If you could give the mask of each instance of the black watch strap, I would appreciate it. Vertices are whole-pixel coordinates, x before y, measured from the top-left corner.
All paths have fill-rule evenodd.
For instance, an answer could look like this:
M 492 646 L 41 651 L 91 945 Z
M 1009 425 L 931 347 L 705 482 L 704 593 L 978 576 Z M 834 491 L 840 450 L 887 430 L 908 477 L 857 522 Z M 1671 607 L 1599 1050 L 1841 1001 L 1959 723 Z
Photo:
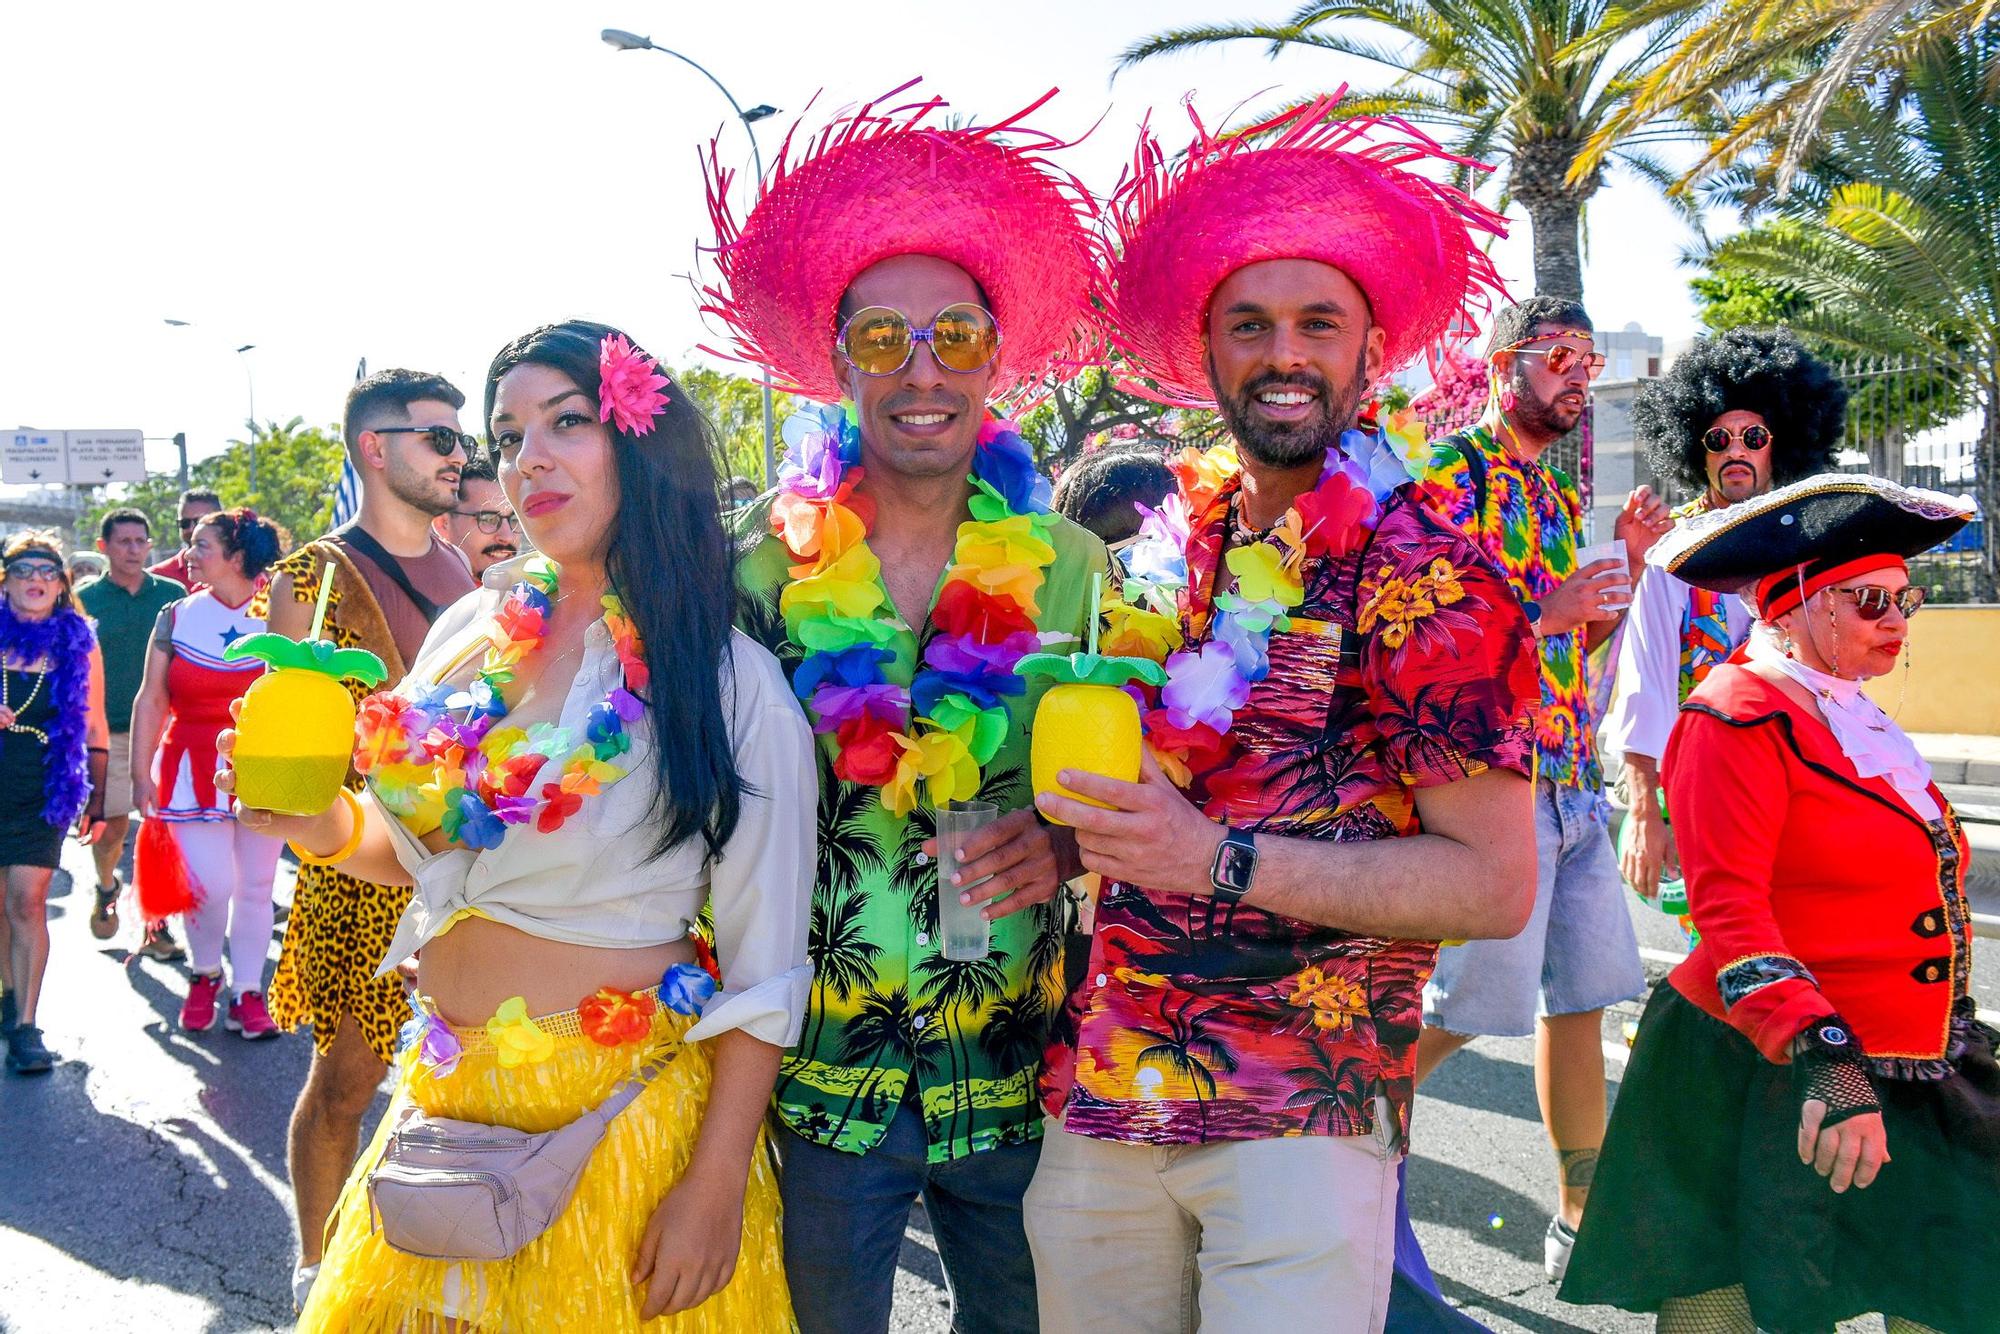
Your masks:
M 1226 903 L 1237 903 L 1248 893 L 1256 870 L 1258 855 L 1253 836 L 1248 832 L 1231 827 L 1226 830 L 1225 839 L 1218 845 L 1211 869 L 1211 882 L 1215 898 Z

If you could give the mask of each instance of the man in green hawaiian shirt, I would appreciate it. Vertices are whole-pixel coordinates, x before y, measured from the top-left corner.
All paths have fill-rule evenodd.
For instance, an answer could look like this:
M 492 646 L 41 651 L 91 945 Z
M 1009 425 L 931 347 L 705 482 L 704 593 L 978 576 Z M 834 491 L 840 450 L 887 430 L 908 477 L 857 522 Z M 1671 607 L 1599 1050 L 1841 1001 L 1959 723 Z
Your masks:
M 1017 653 L 1081 638 L 1095 613 L 1092 578 L 1112 568 L 1101 541 L 1047 508 L 1048 487 L 1018 436 L 987 417 L 988 399 L 1042 373 L 1073 331 L 1088 280 L 1088 247 L 1069 208 L 1012 210 L 975 243 L 957 219 L 882 203 L 900 187 L 977 198 L 1038 189 L 1013 149 L 970 134 L 926 131 L 918 158 L 901 157 L 910 135 L 895 131 L 827 150 L 812 163 L 815 210 L 851 210 L 868 243 L 835 246 L 831 221 L 787 233 L 787 183 L 774 183 L 718 261 L 729 284 L 727 318 L 771 373 L 821 401 L 849 400 L 789 455 L 777 490 L 743 512 L 742 628 L 781 657 L 820 736 L 819 858 L 809 948 L 815 974 L 804 1031 L 776 1085 L 788 1279 L 802 1330 L 876 1334 L 889 1328 L 895 1267 L 910 1206 L 921 1193 L 955 1301 L 955 1330 L 1034 1330 L 1037 1306 L 1020 1202 L 1039 1156 L 1041 1121 L 1034 1094 L 1042 1050 L 1062 999 L 1063 882 L 1081 872 L 1072 837 L 1037 818 L 1029 782 L 1029 728 L 1043 687 L 1011 672 Z M 961 889 L 938 884 L 935 810 L 949 797 L 996 804 L 1001 817 L 962 845 Z M 944 958 L 937 903 L 941 888 L 987 906 L 992 951 L 977 961 Z M 975 178 L 960 192 L 932 180 L 932 157 Z M 825 305 L 789 322 L 804 290 L 819 292 Z M 868 187 L 849 200 L 839 181 L 850 174 Z

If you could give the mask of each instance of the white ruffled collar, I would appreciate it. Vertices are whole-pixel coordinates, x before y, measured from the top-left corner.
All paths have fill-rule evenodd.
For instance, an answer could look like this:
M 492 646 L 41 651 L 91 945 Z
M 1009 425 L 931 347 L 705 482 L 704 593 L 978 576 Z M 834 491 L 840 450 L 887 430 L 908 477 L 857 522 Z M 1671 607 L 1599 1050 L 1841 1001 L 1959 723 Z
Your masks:
M 1927 822 L 1938 819 L 1943 812 L 1930 791 L 1931 769 L 1908 736 L 1863 690 L 1861 682 L 1821 672 L 1788 655 L 1781 646 L 1776 629 L 1760 621 L 1754 627 L 1746 652 L 1747 661 L 1775 669 L 1812 692 L 1835 740 L 1862 778 L 1885 777 L 1918 816 Z

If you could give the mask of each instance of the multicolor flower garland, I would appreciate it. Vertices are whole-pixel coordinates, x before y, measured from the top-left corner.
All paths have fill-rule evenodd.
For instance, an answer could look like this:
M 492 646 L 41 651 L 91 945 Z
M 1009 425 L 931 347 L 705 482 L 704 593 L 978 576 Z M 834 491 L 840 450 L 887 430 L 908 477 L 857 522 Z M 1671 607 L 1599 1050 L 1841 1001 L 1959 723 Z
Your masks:
M 614 1048 L 642 1041 L 650 1035 L 654 1016 L 661 1007 L 681 1014 L 698 1016 L 718 988 L 715 978 L 699 964 L 677 963 L 666 969 L 653 994 L 603 987 L 577 1004 L 578 1027 L 582 1035 L 598 1046 Z M 502 1069 L 540 1063 L 555 1052 L 555 1038 L 528 1014 L 524 997 L 516 996 L 504 1001 L 484 1027 Z M 429 1005 L 426 999 L 412 991 L 410 1001 L 413 1014 L 399 1029 L 398 1052 L 415 1049 L 415 1059 L 439 1079 L 453 1074 L 463 1056 L 463 1045 L 458 1035 Z
M 623 668 L 622 682 L 590 710 L 581 741 L 571 728 L 541 723 L 530 729 L 498 725 L 510 711 L 502 693 L 519 663 L 540 646 L 558 587 L 558 569 L 543 557 L 533 557 L 495 615 L 481 667 L 468 691 L 441 685 L 422 690 L 413 700 L 389 690 L 370 695 L 358 709 L 355 769 L 367 777 L 382 804 L 420 837 L 440 828 L 453 844 L 481 850 L 499 846 L 509 827 L 533 820 L 541 832 L 554 832 L 592 796 L 626 775 L 613 761 L 632 747 L 626 727 L 645 712 L 639 696 L 650 680 L 637 634 L 616 595 L 603 596 L 604 620 Z M 562 757 L 558 778 L 542 782 L 538 796 L 530 795 L 547 764 Z
M 1126 551 L 1126 606 L 1108 609 L 1114 620 L 1103 651 L 1164 658 L 1169 680 L 1143 717 L 1148 743 L 1170 776 L 1183 785 L 1226 760 L 1234 714 L 1247 701 L 1252 686 L 1268 674 L 1270 635 L 1289 628 L 1288 611 L 1304 602 L 1303 563 L 1307 557 L 1336 557 L 1354 550 L 1374 526 L 1391 491 L 1412 481 L 1424 458 L 1421 422 L 1400 413 L 1379 433 L 1349 430 L 1328 454 L 1316 488 L 1298 497 L 1275 528 L 1258 541 L 1228 550 L 1223 559 L 1237 586 L 1213 597 L 1214 632 L 1197 647 L 1183 647 L 1177 611 L 1188 584 L 1187 548 L 1192 534 L 1220 526 L 1242 464 L 1233 446 L 1224 444 L 1202 451 L 1187 449 L 1171 465 L 1180 487 L 1158 510 L 1146 510 L 1140 535 Z M 1199 617 L 1190 627 L 1198 640 L 1204 625 Z
M 1004 698 L 1026 690 L 1014 664 L 1042 647 L 1036 599 L 1054 555 L 1048 481 L 1036 472 L 1031 451 L 1011 422 L 990 418 L 982 424 L 972 472 L 971 518 L 959 525 L 952 563 L 930 618 L 937 632 L 923 649 L 923 666 L 906 685 L 889 680 L 897 622 L 868 541 L 874 506 L 856 489 L 863 478 L 860 431 L 850 403 L 793 418 L 770 523 L 795 561 L 779 602 L 790 641 L 804 656 L 792 683 L 819 733 L 834 733 L 839 748 L 833 771 L 841 780 L 879 787 L 884 807 L 901 817 L 915 808 L 920 781 L 934 807 L 977 795 L 981 769 L 1000 748 L 1010 721 Z

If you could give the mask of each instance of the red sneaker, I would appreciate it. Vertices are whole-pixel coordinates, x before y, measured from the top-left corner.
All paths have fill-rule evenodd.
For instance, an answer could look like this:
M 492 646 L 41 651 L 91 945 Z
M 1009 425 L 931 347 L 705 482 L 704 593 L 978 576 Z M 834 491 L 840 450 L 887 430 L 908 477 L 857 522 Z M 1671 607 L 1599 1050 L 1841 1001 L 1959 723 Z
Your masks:
M 279 1031 L 269 1016 L 262 994 L 257 992 L 245 992 L 230 1001 L 224 1023 L 226 1030 L 240 1033 L 245 1040 L 258 1040 L 275 1037 Z
M 191 980 L 189 994 L 182 1007 L 179 1019 L 181 1028 L 188 1031 L 206 1031 L 214 1027 L 217 1017 L 217 1001 L 222 979 L 220 974 L 208 975 L 196 973 Z

